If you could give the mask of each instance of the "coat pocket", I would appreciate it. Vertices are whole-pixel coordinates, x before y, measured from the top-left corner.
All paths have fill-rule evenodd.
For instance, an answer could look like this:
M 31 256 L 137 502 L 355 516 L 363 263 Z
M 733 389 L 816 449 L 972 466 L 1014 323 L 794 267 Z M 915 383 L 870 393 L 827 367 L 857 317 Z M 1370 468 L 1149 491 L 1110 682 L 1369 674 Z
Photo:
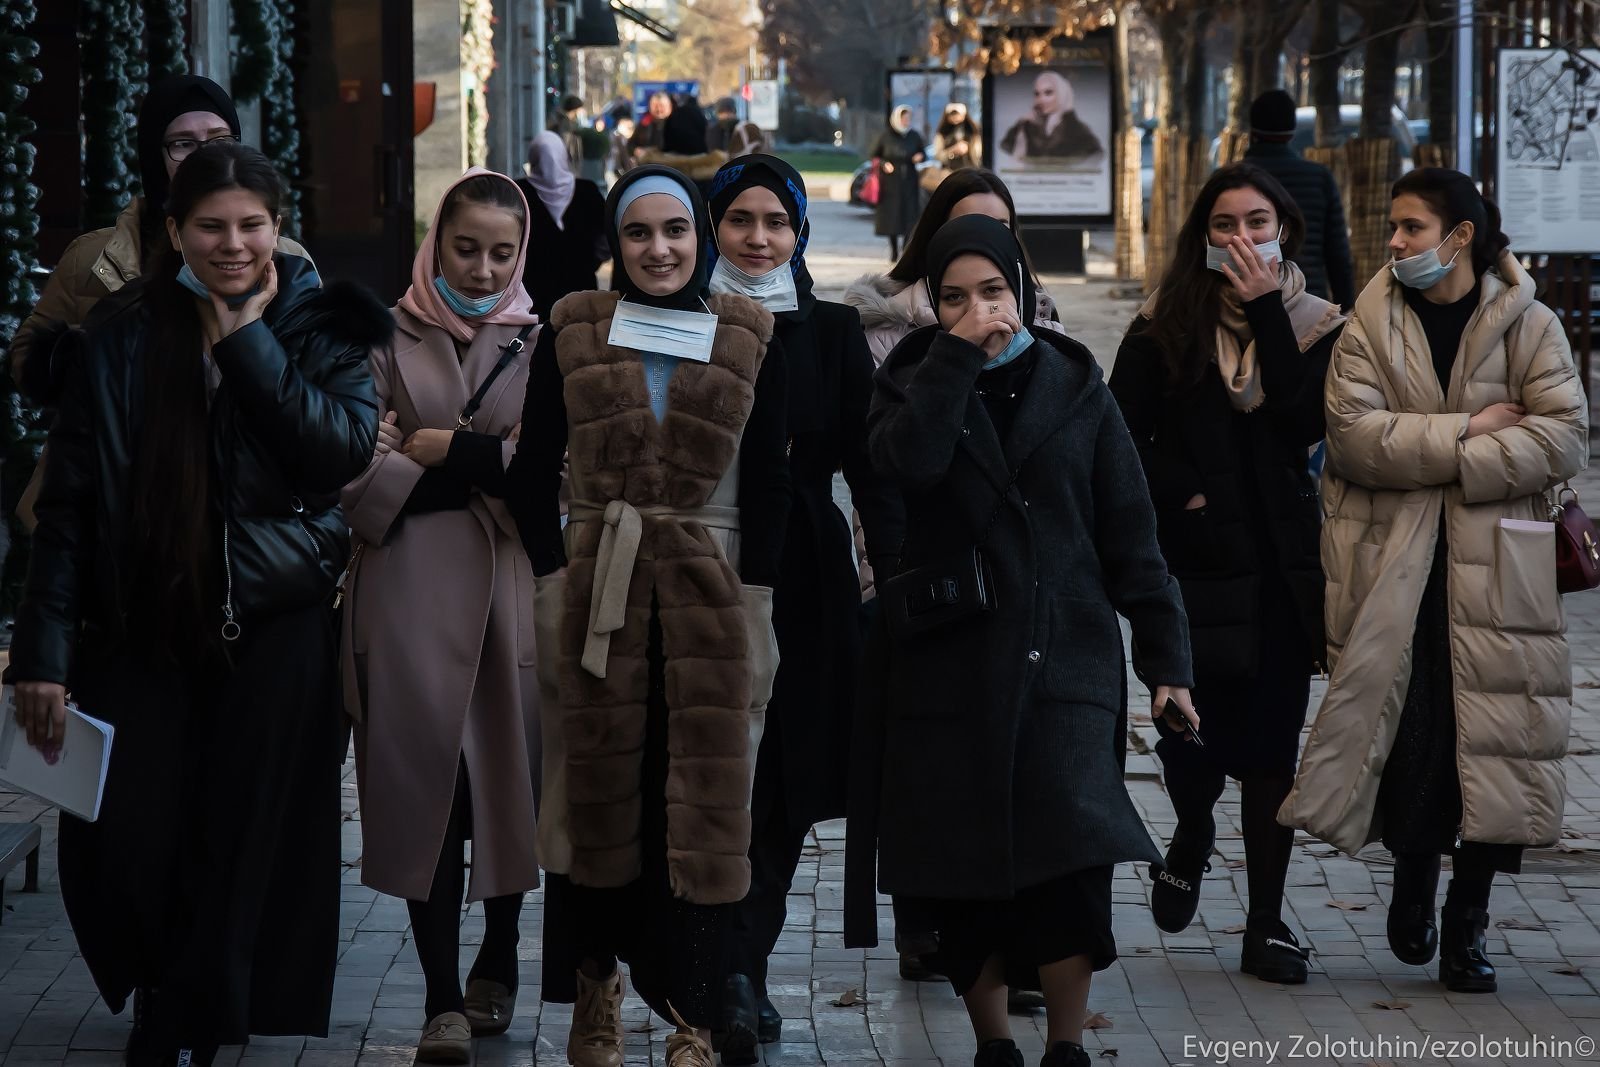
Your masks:
M 1358 541 L 1351 546 L 1349 564 L 1344 574 L 1338 597 L 1329 603 L 1337 606 L 1337 614 L 1328 620 L 1329 639 L 1339 645 L 1345 643 L 1354 627 L 1356 618 L 1362 605 L 1372 591 L 1380 572 L 1382 552 L 1382 545 Z
M 531 570 L 531 563 L 523 551 L 516 548 L 513 552 L 514 588 L 516 600 L 518 667 L 536 666 L 539 640 L 535 599 L 537 595 L 537 586 Z
M 1497 630 L 1559 633 L 1563 623 L 1559 593 L 1556 586 L 1555 532 L 1553 523 L 1509 518 L 1500 520 L 1495 532 L 1495 557 L 1494 580 L 1490 593 L 1490 619 Z
M 1052 699 L 1061 703 L 1094 705 L 1115 712 L 1121 704 L 1125 668 L 1121 632 L 1115 612 L 1107 601 L 1058 595 L 1051 600 L 1049 643 L 1043 654 L 1042 682 L 1045 693 Z
M 558 706 L 558 684 L 561 647 L 561 631 L 565 610 L 565 590 L 567 575 L 561 572 L 534 579 L 531 599 L 533 644 L 536 650 L 541 650 L 535 660 L 543 707 L 553 709 Z

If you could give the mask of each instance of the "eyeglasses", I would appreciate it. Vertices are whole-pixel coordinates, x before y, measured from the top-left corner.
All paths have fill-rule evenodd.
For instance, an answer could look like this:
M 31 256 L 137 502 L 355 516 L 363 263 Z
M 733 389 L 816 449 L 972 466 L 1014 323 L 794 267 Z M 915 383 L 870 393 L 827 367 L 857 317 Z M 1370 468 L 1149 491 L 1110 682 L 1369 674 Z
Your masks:
M 205 140 L 198 140 L 187 138 L 175 139 L 164 143 L 164 148 L 168 157 L 175 163 L 181 162 L 202 146 L 217 143 L 235 143 L 240 139 L 230 134 L 225 134 Z

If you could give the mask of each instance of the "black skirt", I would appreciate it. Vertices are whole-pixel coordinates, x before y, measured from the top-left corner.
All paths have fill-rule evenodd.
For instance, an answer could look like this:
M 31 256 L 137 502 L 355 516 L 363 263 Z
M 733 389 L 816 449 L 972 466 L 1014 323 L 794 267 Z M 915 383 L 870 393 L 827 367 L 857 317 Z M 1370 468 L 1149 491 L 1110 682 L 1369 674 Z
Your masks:
M 73 676 L 74 697 L 85 711 L 116 727 L 100 819 L 92 824 L 63 813 L 60 822 L 59 868 L 62 896 L 80 950 L 107 1006 L 116 1013 L 137 986 L 160 989 L 155 1016 L 147 1021 L 152 1043 L 170 1048 L 244 1043 L 250 1035 L 324 1035 L 327 1029 L 339 941 L 340 873 L 340 718 L 335 679 L 336 638 L 330 611 L 319 607 L 257 621 L 228 650 L 232 663 L 165 665 L 150 655 L 85 636 Z
M 987 961 L 997 955 L 1003 958 L 1007 985 L 1013 988 L 1040 990 L 1039 967 L 1087 954 L 1095 971 L 1106 969 L 1118 958 L 1112 924 L 1112 867 L 1104 866 L 1073 872 L 1019 891 L 1012 899 L 999 901 L 948 900 L 903 896 L 894 898 L 896 922 L 904 930 L 930 931 L 937 939 L 937 950 L 924 961 L 949 978 L 957 994 L 964 996 L 976 984 Z
M 657 1015 L 670 1020 L 674 1009 L 689 1025 L 706 1029 L 717 1023 L 730 934 L 737 905 L 700 905 L 676 897 L 671 887 L 667 861 L 668 708 L 665 693 L 665 663 L 658 612 L 652 616 L 647 656 L 650 667 L 646 729 L 641 774 L 641 876 L 625 886 L 610 889 L 584 886 L 556 873 L 546 875 L 543 916 L 542 1000 L 553 1003 L 572 1003 L 577 999 L 576 974 L 584 958 L 602 962 L 615 958 L 627 963 L 633 989 Z
M 1449 621 L 1448 575 L 1448 547 L 1442 526 L 1433 563 L 1419 608 L 1412 645 L 1412 673 L 1396 737 L 1381 776 L 1377 803 L 1383 844 L 1391 853 L 1432 854 L 1468 853 L 1474 863 L 1500 872 L 1519 873 L 1522 846 L 1473 842 L 1456 843 L 1463 814 L 1457 754 L 1457 731 Z

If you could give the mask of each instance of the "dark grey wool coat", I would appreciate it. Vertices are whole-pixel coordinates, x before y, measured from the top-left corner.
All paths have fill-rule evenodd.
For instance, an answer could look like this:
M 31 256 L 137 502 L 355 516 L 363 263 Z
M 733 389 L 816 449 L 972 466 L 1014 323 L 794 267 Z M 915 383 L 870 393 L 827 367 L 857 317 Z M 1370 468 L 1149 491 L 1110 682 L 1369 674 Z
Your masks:
M 997 590 L 997 609 L 898 645 L 876 634 L 858 718 L 847 862 L 847 945 L 875 944 L 872 851 L 877 846 L 877 886 L 887 893 L 951 899 L 995 900 L 1078 869 L 1160 858 L 1125 790 L 1125 674 L 1118 613 L 1133 624 L 1138 674 L 1151 686 L 1192 684 L 1187 628 L 1179 592 L 1157 545 L 1154 514 L 1135 445 L 1090 353 L 1076 341 L 1040 332 L 1033 369 L 1008 437 L 1002 444 L 974 386 L 984 356 L 977 347 L 930 326 L 907 336 L 876 376 L 868 443 L 875 468 L 906 495 L 906 534 L 901 567 L 910 570 L 975 544 L 1015 466 L 1022 468 L 986 544 Z

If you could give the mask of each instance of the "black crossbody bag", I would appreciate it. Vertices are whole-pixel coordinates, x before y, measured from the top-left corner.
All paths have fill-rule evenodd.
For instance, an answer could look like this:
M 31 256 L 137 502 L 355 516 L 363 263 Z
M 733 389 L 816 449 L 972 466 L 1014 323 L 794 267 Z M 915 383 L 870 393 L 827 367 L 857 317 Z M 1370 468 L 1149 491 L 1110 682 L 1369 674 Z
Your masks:
M 1021 473 L 1020 464 L 1001 491 L 977 544 L 937 561 L 896 575 L 880 585 L 880 597 L 890 636 L 897 641 L 910 641 L 927 632 L 945 627 L 967 618 L 993 612 L 997 605 L 993 575 L 984 549 L 1007 499 Z

